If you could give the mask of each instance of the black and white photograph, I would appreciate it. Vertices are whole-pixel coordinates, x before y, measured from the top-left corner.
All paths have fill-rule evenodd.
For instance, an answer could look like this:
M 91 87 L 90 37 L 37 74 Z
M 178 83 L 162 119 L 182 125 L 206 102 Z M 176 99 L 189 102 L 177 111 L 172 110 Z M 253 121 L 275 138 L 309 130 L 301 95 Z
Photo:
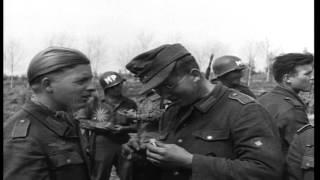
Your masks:
M 161 0 L 3 0 L 3 180 L 314 180 L 314 94 L 315 8 L 312 0 Z

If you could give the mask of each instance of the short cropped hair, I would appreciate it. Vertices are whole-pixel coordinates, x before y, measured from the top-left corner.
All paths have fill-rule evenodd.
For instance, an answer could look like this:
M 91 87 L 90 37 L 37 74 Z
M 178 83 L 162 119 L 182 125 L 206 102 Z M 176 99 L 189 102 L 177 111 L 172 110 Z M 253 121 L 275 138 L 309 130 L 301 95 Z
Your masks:
M 272 66 L 272 72 L 275 80 L 279 83 L 281 83 L 284 75 L 287 74 L 296 73 L 296 69 L 294 69 L 298 66 L 310 64 L 312 64 L 314 60 L 313 61 L 314 58 L 312 54 L 308 53 L 302 54 L 304 53 L 289 53 L 285 54 L 275 57 L 275 60 Z
M 42 79 L 46 77 L 50 77 L 55 79 L 59 79 L 54 76 L 58 76 L 58 75 L 63 73 L 68 70 L 73 68 L 78 65 L 80 64 L 72 64 L 74 65 L 70 65 L 56 70 L 48 73 L 46 74 L 41 75 L 37 77 L 32 81 L 29 84 L 31 88 L 34 91 L 32 92 L 38 93 L 39 91 L 39 89 Z

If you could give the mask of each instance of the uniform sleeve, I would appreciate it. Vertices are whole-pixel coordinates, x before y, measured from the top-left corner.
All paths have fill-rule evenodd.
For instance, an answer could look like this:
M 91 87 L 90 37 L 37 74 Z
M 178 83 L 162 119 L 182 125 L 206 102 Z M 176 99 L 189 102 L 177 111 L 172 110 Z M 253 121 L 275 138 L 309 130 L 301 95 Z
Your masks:
M 210 157 L 198 154 L 194 154 L 192 165 L 192 180 L 217 179 L 244 180 L 253 179 L 274 180 L 281 179 L 284 161 L 281 151 L 281 147 L 279 139 L 275 132 L 271 123 L 270 115 L 258 104 L 248 104 L 243 106 L 240 112 L 231 124 L 231 135 L 234 146 L 233 152 L 236 156 L 231 159 L 220 157 Z
M 290 144 L 292 140 L 298 129 L 307 124 L 308 124 L 308 120 L 306 115 L 304 111 L 303 110 L 295 109 L 292 108 L 290 109 L 284 113 L 281 114 L 276 118 L 279 124 L 278 124 L 280 132 L 280 136 L 282 137 L 284 141 L 283 148 L 285 153 L 287 152 Z
M 286 157 L 287 166 L 287 170 L 288 180 L 298 180 L 303 179 L 302 171 L 300 167 L 303 153 L 301 147 L 302 149 L 302 146 L 301 139 L 298 138 L 300 137 L 296 135 L 293 140 L 288 152 L 287 159 Z
M 4 168 L 4 180 L 49 180 L 49 172 L 47 163 L 45 159 L 46 157 L 42 152 L 39 145 L 36 141 L 29 138 L 16 138 L 14 139 L 8 139 L 4 141 L 3 150 L 4 150 L 3 154 L 4 160 L 3 164 Z

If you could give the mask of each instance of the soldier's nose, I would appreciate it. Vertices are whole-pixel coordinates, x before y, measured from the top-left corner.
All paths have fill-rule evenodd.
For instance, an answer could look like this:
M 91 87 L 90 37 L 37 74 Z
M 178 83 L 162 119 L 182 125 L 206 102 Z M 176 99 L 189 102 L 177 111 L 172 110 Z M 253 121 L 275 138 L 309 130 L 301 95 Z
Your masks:
M 96 90 L 94 83 L 94 80 L 91 80 L 87 88 L 88 91 L 93 92 Z

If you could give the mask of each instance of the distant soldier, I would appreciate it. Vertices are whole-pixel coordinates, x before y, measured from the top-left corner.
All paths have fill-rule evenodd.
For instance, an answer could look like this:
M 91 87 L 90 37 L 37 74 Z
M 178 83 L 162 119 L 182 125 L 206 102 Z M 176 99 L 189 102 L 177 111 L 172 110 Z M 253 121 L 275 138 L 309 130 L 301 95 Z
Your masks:
M 254 98 L 256 98 L 253 92 L 245 85 L 241 83 L 241 79 L 243 76 L 243 70 L 245 69 L 245 65 L 242 63 L 241 59 L 235 56 L 226 55 L 228 56 L 223 56 L 216 59 L 213 64 L 212 67 L 215 77 L 216 78 L 213 78 L 211 82 L 214 83 L 218 83 L 220 82 L 227 87 L 235 89 L 241 92 Z
M 292 143 L 290 146 L 287 157 L 287 168 L 288 180 L 314 180 L 314 128 L 311 124 L 307 124 L 299 129 L 297 133 L 293 139 Z
M 132 154 L 144 153 L 145 157 L 149 161 L 148 168 L 143 169 L 148 175 L 139 178 L 139 180 L 184 180 L 188 179 L 199 180 L 222 179 L 239 180 L 262 179 L 267 180 L 271 179 L 276 180 L 280 179 L 283 167 L 283 160 L 281 154 L 281 146 L 270 116 L 266 110 L 252 98 L 237 91 L 220 84 L 211 84 L 200 71 L 199 65 L 187 49 L 180 44 L 166 44 L 138 55 L 127 64 L 126 68 L 138 76 L 143 84 L 142 92 L 154 89 L 162 98 L 169 99 L 172 103 L 163 114 L 162 118 L 166 123 L 157 140 L 153 139 L 146 143 L 140 143 L 134 138 L 122 147 Z
M 306 111 L 306 107 L 304 103 L 298 95 L 300 91 L 306 92 L 311 90 L 311 86 L 313 82 L 313 55 L 309 54 L 291 53 L 276 57 L 272 67 L 274 78 L 278 84 L 275 88 L 259 97 L 258 100 L 268 111 L 273 117 L 274 123 L 278 128 L 281 137 L 283 153 L 286 154 L 288 150 L 290 144 L 296 131 L 303 126 L 309 123 Z
M 3 158 L 4 156 L 3 171 L 5 180 L 69 180 L 73 179 L 82 180 L 89 180 L 89 171 L 90 167 L 85 166 L 89 158 L 82 148 L 80 138 L 78 131 L 78 123 L 71 118 L 73 112 L 84 107 L 91 94 L 94 90 L 94 86 L 92 80 L 92 74 L 89 59 L 82 53 L 78 50 L 60 47 L 50 47 L 38 53 L 31 61 L 28 68 L 28 81 L 35 96 L 25 104 L 17 113 L 5 122 L 4 127 Z
M 135 119 L 125 116 L 127 110 L 136 114 L 137 108 L 136 103 L 122 94 L 123 83 L 125 80 L 121 75 L 115 72 L 109 71 L 101 75 L 99 79 L 100 84 L 104 91 L 104 99 L 97 103 L 98 100 L 92 100 L 92 103 L 89 103 L 87 108 L 80 111 L 76 114 L 77 119 L 81 120 L 81 127 L 87 130 L 90 137 L 88 139 L 90 145 L 89 149 L 92 156 L 92 160 L 93 166 L 91 175 L 93 180 L 104 180 L 109 179 L 113 164 L 116 168 L 117 172 L 120 177 L 125 174 L 126 167 L 123 167 L 124 163 L 120 156 L 121 150 L 121 145 L 129 140 L 129 132 L 136 132 L 136 124 L 132 122 Z

